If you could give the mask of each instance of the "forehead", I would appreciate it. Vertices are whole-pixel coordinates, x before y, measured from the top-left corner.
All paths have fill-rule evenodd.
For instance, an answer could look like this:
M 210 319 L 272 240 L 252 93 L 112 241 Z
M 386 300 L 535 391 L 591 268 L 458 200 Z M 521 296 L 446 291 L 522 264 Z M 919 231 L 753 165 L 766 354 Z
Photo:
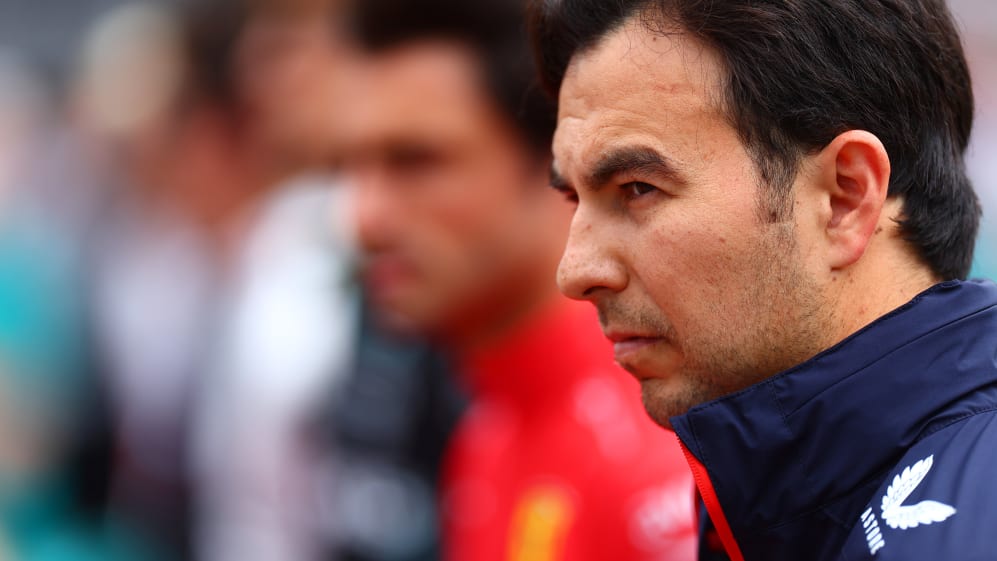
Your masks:
M 386 51 L 369 54 L 358 54 L 350 67 L 348 86 L 349 100 L 342 126 L 347 137 L 353 140 L 394 134 L 404 131 L 414 135 L 432 135 L 443 131 L 464 129 L 477 122 L 477 117 L 488 117 L 491 113 L 490 102 L 481 83 L 478 61 L 470 50 L 456 43 L 441 41 L 426 41 L 407 44 Z
M 682 163 L 679 147 L 695 141 L 712 127 L 726 127 L 726 123 L 718 110 L 720 65 L 714 53 L 686 34 L 652 32 L 637 20 L 630 20 L 592 47 L 575 55 L 567 70 L 559 95 L 558 128 L 553 142 L 557 171 L 564 173 L 589 164 L 610 149 L 638 145 L 651 147 Z

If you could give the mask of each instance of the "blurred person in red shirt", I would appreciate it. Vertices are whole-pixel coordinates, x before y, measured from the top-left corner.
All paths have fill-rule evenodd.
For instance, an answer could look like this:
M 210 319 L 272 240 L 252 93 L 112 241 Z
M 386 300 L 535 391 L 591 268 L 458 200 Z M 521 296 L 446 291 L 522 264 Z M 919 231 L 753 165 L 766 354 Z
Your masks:
M 340 122 L 344 169 L 355 184 L 356 221 L 362 250 L 364 287 L 382 325 L 396 331 L 428 336 L 449 353 L 472 394 L 472 403 L 449 447 L 442 484 L 444 556 L 451 561 L 642 560 L 692 560 L 695 540 L 692 480 L 673 434 L 658 429 L 642 411 L 637 384 L 613 363 L 611 348 L 601 335 L 592 310 L 559 296 L 554 278 L 572 208 L 547 186 L 554 110 L 536 87 L 522 20 L 523 5 L 515 0 L 472 2 L 457 0 L 362 0 L 351 7 L 350 28 L 361 53 L 347 86 L 352 95 Z

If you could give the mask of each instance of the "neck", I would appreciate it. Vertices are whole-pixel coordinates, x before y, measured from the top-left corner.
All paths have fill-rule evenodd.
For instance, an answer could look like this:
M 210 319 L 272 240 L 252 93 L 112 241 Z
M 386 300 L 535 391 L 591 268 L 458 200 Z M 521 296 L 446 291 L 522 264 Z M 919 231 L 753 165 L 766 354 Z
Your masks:
M 595 371 L 611 373 L 612 349 L 598 327 L 595 309 L 588 303 L 572 301 L 562 296 L 557 296 L 499 337 L 458 357 L 457 366 L 476 398 L 502 401 L 524 411 L 543 411 L 559 400 L 573 395 L 570 390 L 577 382 L 594 374 L 594 365 L 605 365 L 605 369 Z
M 862 258 L 845 270 L 832 272 L 830 293 L 835 300 L 829 304 L 838 312 L 837 323 L 840 329 L 833 344 L 847 337 L 886 314 L 907 303 L 918 294 L 943 280 L 937 277 L 903 238 L 891 213 L 884 213 L 884 218 Z
M 466 320 L 457 322 L 441 335 L 441 343 L 458 357 L 476 354 L 498 345 L 512 334 L 518 332 L 521 327 L 560 301 L 561 297 L 553 283 L 533 282 L 528 290 L 506 290 L 506 294 L 479 299 L 483 305 L 473 310 L 465 310 Z

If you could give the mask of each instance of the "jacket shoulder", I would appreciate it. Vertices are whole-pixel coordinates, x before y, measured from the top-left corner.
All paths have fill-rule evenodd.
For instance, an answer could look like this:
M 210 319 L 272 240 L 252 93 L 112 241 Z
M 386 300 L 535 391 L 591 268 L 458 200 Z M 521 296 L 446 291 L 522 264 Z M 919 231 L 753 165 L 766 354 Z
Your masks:
M 993 475 L 997 459 L 997 411 L 991 410 L 971 415 L 929 435 L 913 446 L 889 473 L 860 516 L 846 542 L 840 559 L 850 561 L 874 559 L 880 561 L 934 561 L 938 559 L 997 560 L 997 504 L 997 479 Z

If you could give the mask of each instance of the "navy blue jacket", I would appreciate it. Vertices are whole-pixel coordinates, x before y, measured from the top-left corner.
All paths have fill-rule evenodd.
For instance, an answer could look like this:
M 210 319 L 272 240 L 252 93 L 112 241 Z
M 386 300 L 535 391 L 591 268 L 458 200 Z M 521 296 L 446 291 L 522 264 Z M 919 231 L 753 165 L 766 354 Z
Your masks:
M 753 561 L 850 561 L 876 559 L 883 561 L 997 560 L 997 286 L 987 281 L 942 282 L 815 358 L 743 391 L 694 408 L 671 421 L 687 451 L 708 506 L 713 505 L 710 516 L 722 537 L 737 544 L 730 557 Z

